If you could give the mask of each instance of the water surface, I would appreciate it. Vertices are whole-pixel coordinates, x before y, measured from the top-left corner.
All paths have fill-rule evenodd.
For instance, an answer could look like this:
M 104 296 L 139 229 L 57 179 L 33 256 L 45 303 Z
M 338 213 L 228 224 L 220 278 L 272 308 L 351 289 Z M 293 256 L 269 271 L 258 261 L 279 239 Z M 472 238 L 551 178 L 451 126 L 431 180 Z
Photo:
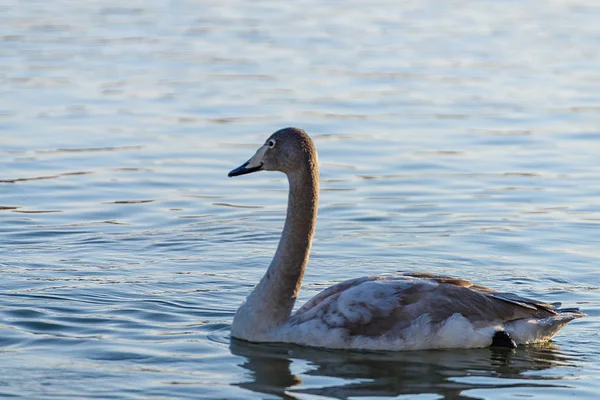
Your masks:
M 486 398 L 597 398 L 600 374 L 599 316 L 600 258 L 600 68 L 598 8 L 594 1 L 364 2 L 246 2 L 225 0 L 215 4 L 204 2 L 29 2 L 7 1 L 0 9 L 0 397 L 36 399 L 95 398 L 228 398 Z M 322 190 L 316 237 L 300 303 L 332 283 L 366 274 L 420 271 L 456 275 L 502 290 L 582 308 L 589 316 L 571 323 L 550 343 L 505 352 L 492 350 L 374 353 L 327 351 L 283 345 L 258 345 L 229 340 L 232 315 L 269 264 L 283 224 L 287 186 L 283 175 L 269 172 L 227 180 L 226 173 L 247 159 L 272 131 L 287 126 L 301 126 L 312 135 L 319 151 Z

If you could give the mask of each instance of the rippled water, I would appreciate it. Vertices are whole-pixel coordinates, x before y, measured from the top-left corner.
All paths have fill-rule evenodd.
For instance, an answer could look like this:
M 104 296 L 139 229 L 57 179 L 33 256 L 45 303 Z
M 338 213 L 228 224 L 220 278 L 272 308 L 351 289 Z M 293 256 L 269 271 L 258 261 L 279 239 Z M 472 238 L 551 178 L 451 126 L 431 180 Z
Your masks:
M 600 183 L 600 7 L 593 0 L 510 1 L 302 2 L 141 2 L 6 1 L 0 9 L 0 397 L 45 398 L 297 398 L 301 399 L 417 396 L 421 398 L 596 398 L 599 391 Z M 303 127 L 313 136 L 320 153 L 322 192 L 317 234 L 301 300 L 337 281 L 366 274 L 416 270 L 457 275 L 503 290 L 580 307 L 590 316 L 573 322 L 551 343 L 504 352 L 488 350 L 387 353 L 337 352 L 278 345 L 255 345 L 229 340 L 232 315 L 268 265 L 283 223 L 287 187 L 282 175 L 265 173 L 229 180 L 226 172 L 243 162 L 272 131 L 290 125 Z

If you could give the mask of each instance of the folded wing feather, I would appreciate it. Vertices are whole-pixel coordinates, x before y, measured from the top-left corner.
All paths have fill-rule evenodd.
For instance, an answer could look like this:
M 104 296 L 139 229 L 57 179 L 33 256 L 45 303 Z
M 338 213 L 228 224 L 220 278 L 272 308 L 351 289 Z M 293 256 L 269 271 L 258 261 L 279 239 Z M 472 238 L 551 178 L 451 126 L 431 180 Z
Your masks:
M 475 328 L 487 326 L 525 318 L 544 318 L 557 315 L 553 305 L 521 297 L 511 293 L 500 293 L 465 280 L 425 273 L 412 273 L 403 275 L 365 277 L 339 283 L 325 290 L 310 300 L 292 316 L 290 323 L 296 325 L 319 317 L 329 328 L 344 328 L 349 335 L 376 336 L 395 333 L 399 334 L 415 320 L 424 315 L 428 315 L 432 323 L 440 323 L 458 313 L 468 319 Z

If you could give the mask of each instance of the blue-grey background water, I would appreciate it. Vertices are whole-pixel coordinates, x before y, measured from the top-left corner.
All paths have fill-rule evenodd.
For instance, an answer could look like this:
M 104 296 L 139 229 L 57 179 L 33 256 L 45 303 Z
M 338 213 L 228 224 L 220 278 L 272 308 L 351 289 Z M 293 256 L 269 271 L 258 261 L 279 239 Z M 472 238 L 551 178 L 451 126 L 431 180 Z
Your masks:
M 475 398 L 596 398 L 600 390 L 599 297 L 600 277 L 600 6 L 593 0 L 344 2 L 307 0 L 298 2 L 190 1 L 6 1 L 0 7 L 0 396 L 33 399 L 98 398 L 164 399 L 181 398 Z M 285 126 L 300 126 L 310 132 L 319 150 L 322 192 L 315 243 L 301 298 L 302 302 L 327 285 L 352 277 L 399 271 L 428 271 L 459 276 L 502 290 L 582 308 L 589 316 L 571 323 L 551 343 L 504 352 L 481 350 L 390 353 L 354 353 L 230 342 L 229 331 L 233 314 L 268 265 L 283 224 L 287 186 L 283 175 L 268 172 L 229 180 L 225 174 L 248 158 L 270 133 Z

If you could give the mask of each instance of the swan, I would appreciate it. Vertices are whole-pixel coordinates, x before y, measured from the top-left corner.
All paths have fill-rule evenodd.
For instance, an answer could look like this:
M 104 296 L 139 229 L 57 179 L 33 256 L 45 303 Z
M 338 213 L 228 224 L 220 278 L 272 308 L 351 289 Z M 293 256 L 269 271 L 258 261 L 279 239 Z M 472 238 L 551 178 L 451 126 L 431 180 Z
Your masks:
M 571 320 L 585 316 L 576 308 L 560 309 L 560 303 L 549 304 L 509 293 L 501 292 L 460 279 L 423 272 L 361 277 L 336 284 L 319 293 L 296 311 L 292 312 L 308 261 L 316 222 L 319 191 L 319 174 L 317 152 L 311 139 L 305 131 L 297 128 L 286 128 L 273 133 L 248 161 L 228 173 L 232 177 L 260 171 L 279 171 L 285 173 L 290 184 L 286 218 L 280 241 L 271 263 L 265 274 L 235 314 L 231 329 L 232 337 L 252 342 L 282 342 L 322 348 L 365 350 L 416 350 L 450 348 L 477 348 L 491 346 L 515 347 L 520 344 L 548 341 Z

